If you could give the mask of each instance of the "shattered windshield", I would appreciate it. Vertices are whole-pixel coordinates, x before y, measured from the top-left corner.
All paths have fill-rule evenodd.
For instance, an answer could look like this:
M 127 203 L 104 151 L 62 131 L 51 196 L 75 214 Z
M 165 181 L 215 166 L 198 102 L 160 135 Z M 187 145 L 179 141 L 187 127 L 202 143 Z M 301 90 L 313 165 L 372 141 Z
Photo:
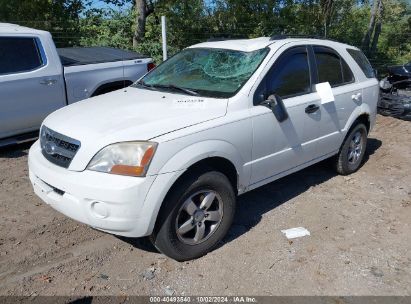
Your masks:
M 138 82 L 134 86 L 143 86 L 147 88 L 163 90 L 178 90 L 184 93 L 213 97 L 231 97 L 240 89 L 256 70 L 267 54 L 269 50 L 268 48 L 247 52 L 223 49 L 207 48 L 190 48 L 182 51 L 160 65 Z

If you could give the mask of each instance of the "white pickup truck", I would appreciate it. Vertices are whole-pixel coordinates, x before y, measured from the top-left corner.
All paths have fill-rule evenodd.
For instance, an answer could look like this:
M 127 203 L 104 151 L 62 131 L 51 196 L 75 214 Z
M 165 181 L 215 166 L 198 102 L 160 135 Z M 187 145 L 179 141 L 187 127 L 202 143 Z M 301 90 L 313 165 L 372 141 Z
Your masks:
M 325 159 L 332 157 L 337 173 L 350 174 L 360 167 L 366 148 L 367 136 L 375 122 L 379 87 L 372 68 L 360 50 L 352 46 L 327 40 L 301 38 L 263 37 L 258 39 L 208 42 L 192 46 L 182 51 L 160 65 L 129 88 L 100 96 L 61 109 L 48 116 L 42 126 L 39 140 L 31 148 L 29 154 L 29 174 L 36 194 L 52 207 L 70 217 L 104 231 L 130 237 L 150 236 L 153 243 L 160 251 L 177 260 L 193 259 L 211 250 L 226 234 L 234 217 L 237 196 Z
M 0 146 L 15 143 L 31 137 L 28 132 L 38 130 L 41 123 L 47 115 L 60 108 L 86 98 L 98 95 L 122 88 L 134 82 L 154 67 L 153 60 L 137 53 L 111 48 L 100 47 L 82 48 L 70 48 L 56 49 L 50 33 L 42 31 L 11 24 L 0 23 Z

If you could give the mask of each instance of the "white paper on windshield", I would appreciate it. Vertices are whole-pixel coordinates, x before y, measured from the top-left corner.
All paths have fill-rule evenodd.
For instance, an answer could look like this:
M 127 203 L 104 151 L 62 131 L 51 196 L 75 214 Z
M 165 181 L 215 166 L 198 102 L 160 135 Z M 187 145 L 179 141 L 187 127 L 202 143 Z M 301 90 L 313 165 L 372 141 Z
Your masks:
M 187 98 L 175 99 L 171 102 L 174 107 L 183 109 L 184 108 L 188 108 L 205 109 L 207 102 L 208 101 L 202 98 L 193 97 L 191 98 Z
M 329 82 L 326 82 L 322 83 L 316 84 L 316 91 L 320 97 L 321 99 L 321 104 L 332 102 L 335 100 L 332 90 L 331 86 L 330 86 Z

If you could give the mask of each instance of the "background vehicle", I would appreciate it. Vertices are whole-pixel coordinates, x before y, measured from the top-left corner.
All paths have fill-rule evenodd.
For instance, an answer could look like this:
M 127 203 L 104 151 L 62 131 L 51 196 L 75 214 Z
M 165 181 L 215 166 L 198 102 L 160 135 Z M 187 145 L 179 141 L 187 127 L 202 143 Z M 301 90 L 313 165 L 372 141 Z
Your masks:
M 387 79 L 391 84 L 395 83 L 399 83 L 396 85 L 398 89 L 407 89 L 411 92 L 411 62 L 409 62 L 403 65 L 394 66 L 390 66 L 388 67 L 388 71 L 389 75 L 388 75 Z M 400 83 L 399 84 L 400 81 L 405 81 Z
M 411 62 L 398 66 L 392 66 L 388 67 L 388 76 L 380 81 L 380 86 L 381 90 L 380 99 L 378 103 L 378 113 L 385 116 L 390 116 L 406 120 L 411 120 Z
M 223 239 L 235 215 L 236 196 L 261 186 L 332 156 L 337 172 L 344 175 L 354 172 L 360 167 L 366 149 L 367 135 L 375 123 L 379 87 L 372 68 L 361 50 L 348 45 L 320 39 L 263 37 L 254 39 L 202 43 L 183 50 L 153 70 L 125 91 L 117 91 L 60 109 L 46 118 L 42 126 L 40 139 L 30 148 L 29 159 L 30 179 L 37 195 L 54 208 L 70 217 L 104 231 L 130 237 L 150 236 L 153 243 L 160 251 L 177 260 L 191 259 L 204 255 Z
M 45 117 L 52 112 L 64 106 L 92 96 L 102 94 L 128 86 L 147 72 L 153 65 L 152 59 L 143 56 L 137 53 L 110 48 L 97 47 L 89 48 L 74 48 L 56 49 L 50 33 L 11 24 L 0 23 L 0 145 L 6 145 L 18 141 L 19 137 L 7 138 L 9 137 L 37 130 Z

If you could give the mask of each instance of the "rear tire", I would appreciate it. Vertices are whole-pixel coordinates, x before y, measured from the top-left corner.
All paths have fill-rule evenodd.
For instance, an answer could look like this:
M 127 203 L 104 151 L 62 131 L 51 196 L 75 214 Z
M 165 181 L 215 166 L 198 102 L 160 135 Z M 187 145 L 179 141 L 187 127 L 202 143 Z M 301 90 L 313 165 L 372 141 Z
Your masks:
M 367 128 L 363 123 L 359 123 L 352 127 L 345 139 L 341 147 L 339 152 L 335 158 L 334 163 L 335 168 L 337 172 L 342 175 L 347 175 L 352 173 L 358 170 L 363 160 L 366 148 L 367 142 Z
M 204 171 L 190 174 L 175 186 L 167 196 L 160 211 L 155 229 L 151 237 L 152 243 L 159 251 L 173 259 L 180 261 L 184 261 L 194 259 L 202 256 L 209 252 L 221 241 L 228 231 L 234 218 L 236 197 L 232 186 L 229 180 L 224 174 L 214 171 Z

